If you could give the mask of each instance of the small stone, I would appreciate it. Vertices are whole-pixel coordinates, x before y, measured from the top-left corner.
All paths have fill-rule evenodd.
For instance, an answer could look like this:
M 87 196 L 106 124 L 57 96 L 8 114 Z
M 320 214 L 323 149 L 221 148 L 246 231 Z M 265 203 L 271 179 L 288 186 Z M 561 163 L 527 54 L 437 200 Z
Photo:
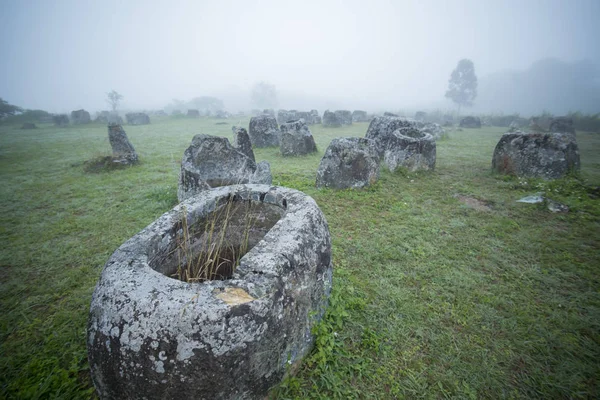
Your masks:
M 24 122 L 21 128 L 22 129 L 27 129 L 25 130 L 32 129 L 37 129 L 37 126 L 33 123 L 26 122 L 25 124 Z
M 108 129 L 109 141 L 111 145 L 113 154 L 113 162 L 126 165 L 132 165 L 138 162 L 138 156 L 133 146 L 130 142 L 122 126 L 118 124 L 109 124 Z

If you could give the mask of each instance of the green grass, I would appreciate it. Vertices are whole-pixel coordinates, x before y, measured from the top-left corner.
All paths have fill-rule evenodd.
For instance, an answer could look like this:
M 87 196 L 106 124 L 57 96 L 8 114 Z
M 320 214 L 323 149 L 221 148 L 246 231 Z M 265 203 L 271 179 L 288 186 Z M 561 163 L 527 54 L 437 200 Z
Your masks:
M 276 149 L 256 149 L 256 159 L 271 162 L 274 184 L 297 188 L 314 197 L 328 219 L 333 241 L 334 261 L 334 289 L 328 315 L 315 330 L 318 344 L 296 374 L 273 392 L 274 398 L 600 398 L 600 200 L 591 198 L 589 186 L 600 186 L 600 134 L 577 133 L 582 159 L 582 174 L 551 183 L 497 176 L 490 172 L 492 152 L 503 130 L 498 127 L 452 133 L 450 139 L 438 142 L 436 171 L 431 173 L 383 172 L 376 186 L 360 191 L 315 190 L 314 185 L 318 163 L 332 137 L 365 135 L 367 123 L 336 129 L 311 127 L 320 152 L 315 155 L 291 159 L 281 157 Z M 0 307 L 0 398 L 92 398 L 85 343 L 87 314 L 93 288 L 109 255 L 122 243 L 175 205 L 180 157 L 196 133 L 232 136 L 229 125 L 216 125 L 212 119 L 191 120 L 163 118 L 147 126 L 125 126 L 128 135 L 140 157 L 140 164 L 126 169 L 91 174 L 84 171 L 84 162 L 111 154 L 106 127 L 99 125 L 58 128 L 43 125 L 36 131 L 23 131 L 17 126 L 0 126 Z M 553 214 L 541 206 L 514 202 L 543 188 L 550 197 L 572 207 L 568 214 Z M 486 203 L 492 210 L 480 211 L 461 203 L 456 195 L 468 196 Z M 247 127 L 247 121 L 228 121 Z

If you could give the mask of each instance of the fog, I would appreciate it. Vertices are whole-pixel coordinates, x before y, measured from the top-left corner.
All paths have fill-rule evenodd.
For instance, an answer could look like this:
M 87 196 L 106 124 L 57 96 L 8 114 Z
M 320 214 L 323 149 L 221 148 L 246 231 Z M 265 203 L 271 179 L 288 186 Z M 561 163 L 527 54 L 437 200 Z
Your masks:
M 68 1 L 0 1 L 0 97 L 20 107 L 60 112 L 83 108 L 92 111 L 107 109 L 106 93 L 114 89 L 124 95 L 122 109 L 160 109 L 175 99 L 187 100 L 199 96 L 219 96 L 229 111 L 252 109 L 250 90 L 257 81 L 267 81 L 277 87 L 279 108 L 313 109 L 338 108 L 377 110 L 453 109 L 454 105 L 444 97 L 450 74 L 462 57 L 473 60 L 480 90 L 472 111 L 535 113 L 546 109 L 558 113 L 578 109 L 589 112 L 600 112 L 600 23 L 600 0 L 558 1 L 548 0 L 508 1 L 268 1 Z M 535 69 L 541 63 L 560 65 L 542 79 Z

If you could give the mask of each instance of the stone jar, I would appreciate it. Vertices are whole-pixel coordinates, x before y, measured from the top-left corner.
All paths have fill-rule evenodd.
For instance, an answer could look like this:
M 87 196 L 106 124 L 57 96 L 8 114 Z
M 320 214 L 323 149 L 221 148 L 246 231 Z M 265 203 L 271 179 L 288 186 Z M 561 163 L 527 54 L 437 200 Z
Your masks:
M 311 132 L 303 119 L 290 121 L 280 125 L 281 134 L 280 143 L 280 152 L 284 157 L 295 156 L 299 156 L 317 152 L 317 147 Z
M 324 314 L 332 282 L 331 241 L 326 219 L 313 199 L 301 192 L 286 188 L 263 185 L 236 185 L 211 189 L 181 203 L 119 247 L 106 263 L 92 298 L 88 326 L 87 345 L 92 378 L 100 399 L 264 399 L 271 387 L 281 381 L 287 371 L 295 366 L 310 349 L 314 339 L 310 329 Z M 240 260 L 236 269 L 223 272 L 219 279 L 190 283 L 176 279 L 178 269 L 187 262 L 185 249 L 197 250 L 206 238 L 206 231 L 195 229 L 230 202 L 253 205 L 256 222 L 249 234 L 249 250 Z M 243 218 L 231 217 L 231 226 L 224 231 L 232 246 L 238 246 Z M 189 247 L 181 246 L 181 239 L 188 237 Z
M 571 172 L 577 172 L 580 168 L 580 156 L 577 142 L 574 134 L 568 133 L 529 133 L 517 131 L 504 133 L 494 149 L 492 161 L 492 169 L 498 173 L 523 177 L 534 177 L 546 179 L 558 179 Z
M 432 136 L 415 128 L 400 128 L 392 133 L 386 140 L 386 146 L 383 155 L 383 161 L 392 173 L 399 167 L 404 167 L 410 171 L 425 170 L 434 170 L 436 161 L 436 142 Z

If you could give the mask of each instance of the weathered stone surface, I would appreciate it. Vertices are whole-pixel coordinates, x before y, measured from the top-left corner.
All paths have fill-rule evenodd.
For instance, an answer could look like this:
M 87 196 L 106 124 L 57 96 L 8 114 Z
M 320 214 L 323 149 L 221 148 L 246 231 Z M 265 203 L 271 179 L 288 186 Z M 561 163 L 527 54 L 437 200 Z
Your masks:
M 277 123 L 280 125 L 287 122 L 287 121 L 296 120 L 296 113 L 294 112 L 282 109 L 279 109 L 277 113 Z
M 551 119 L 549 127 L 549 132 L 575 133 L 575 130 L 573 124 L 573 119 L 570 117 L 561 116 L 563 117 L 556 117 Z
M 384 162 L 390 171 L 393 172 L 399 167 L 404 167 L 411 171 L 424 170 L 432 170 L 435 168 L 436 156 L 436 144 L 434 139 L 431 135 L 413 127 L 400 128 L 393 132 L 386 140 L 387 145 L 384 151 L 383 158 Z
M 198 109 L 188 109 L 187 112 L 187 117 L 192 118 L 198 118 L 200 117 L 200 113 Z
M 193 138 L 192 143 L 184 153 L 179 177 L 178 194 L 178 200 L 182 201 L 203 191 L 215 187 L 248 183 L 271 184 L 270 167 L 268 175 L 263 171 L 256 175 L 257 165 L 253 160 L 232 146 L 227 138 L 207 135 L 197 135 Z
M 352 125 L 352 113 L 348 110 L 336 110 L 335 113 L 338 119 L 342 125 Z
M 414 119 L 417 121 L 425 121 L 427 117 L 427 113 L 423 111 L 416 111 Z
M 377 149 L 381 158 L 388 144 L 388 138 L 398 129 L 408 127 L 412 128 L 416 127 L 415 121 L 404 118 L 391 116 L 379 116 L 372 119 L 367 130 L 365 137 L 374 140 L 377 146 Z
M 322 125 L 325 127 L 338 127 L 342 126 L 342 124 L 338 117 L 334 112 L 330 112 L 329 110 L 326 110 L 323 115 L 322 120 Z
M 413 170 L 433 170 L 435 166 L 436 156 L 436 146 L 434 137 L 418 128 L 421 126 L 429 125 L 409 119 L 398 117 L 383 116 L 385 117 L 376 117 L 371 121 L 365 137 L 374 140 L 378 153 L 392 173 L 400 166 Z
M 213 189 L 188 200 L 171 210 L 119 247 L 107 262 L 93 294 L 88 323 L 87 344 L 92 380 L 101 399 L 264 399 L 269 389 L 280 382 L 289 368 L 294 368 L 309 351 L 314 339 L 311 329 L 324 313 L 332 284 L 331 240 L 326 219 L 313 199 L 296 190 L 262 185 L 239 185 Z M 202 231 L 202 222 L 210 219 L 218 205 L 226 204 L 228 199 L 253 205 L 254 213 L 266 222 L 253 229 L 249 238 L 252 247 L 241 259 L 230 279 L 188 283 L 169 277 L 177 272 L 179 248 L 182 238 L 182 215 L 186 215 L 187 226 Z M 228 237 L 236 237 L 235 232 L 247 222 L 239 216 L 225 232 Z M 192 239 L 199 243 L 203 239 L 192 235 Z
M 235 148 L 243 154 L 250 158 L 253 161 L 255 161 L 255 157 L 252 149 L 252 145 L 247 130 L 244 128 L 236 126 L 233 126 L 232 129 L 234 136 L 234 140 L 233 144 Z
M 126 116 L 127 123 L 131 125 L 141 125 L 150 124 L 150 119 L 148 115 L 144 113 L 127 113 Z
M 80 110 L 76 110 L 71 112 L 71 120 L 75 125 L 82 124 L 87 124 L 91 122 L 90 113 L 82 109 Z
M 253 146 L 257 148 L 276 146 L 278 146 L 280 142 L 280 132 L 275 118 L 268 115 L 260 115 L 251 118 L 249 125 L 249 135 Z
M 367 122 L 369 121 L 368 116 L 366 111 L 358 110 L 354 110 L 352 113 L 352 121 L 355 122 Z
M 435 123 L 416 121 L 416 126 L 422 131 L 431 135 L 436 140 L 440 139 L 446 135 L 445 129 L 439 125 L 440 124 Z
M 275 117 L 275 111 L 272 109 L 264 109 L 262 113 L 266 115 L 268 115 L 272 117 Z
M 64 127 L 69 125 L 69 119 L 67 115 L 65 114 L 57 114 L 52 117 L 52 120 L 55 126 Z
M 270 184 L 272 183 L 272 176 L 269 162 L 263 160 L 256 164 L 257 168 L 252 176 L 251 183 Z
M 300 120 L 290 121 L 280 125 L 281 134 L 280 143 L 280 151 L 283 156 L 297 156 L 309 154 L 317 151 L 317 148 L 314 139 L 310 130 L 301 118 Z
M 121 125 L 117 124 L 108 124 L 108 131 L 109 141 L 111 145 L 113 154 L 112 159 L 113 162 L 120 164 L 132 165 L 138 162 L 138 156 L 133 146 L 129 141 L 125 132 Z
M 301 120 L 299 119 L 303 120 L 307 125 L 313 124 L 312 114 L 311 116 L 310 112 L 306 112 L 298 111 L 296 114 L 296 119 Z
M 526 133 L 518 131 L 505 133 L 501 138 L 494 151 L 492 162 L 492 169 L 500 173 L 525 177 L 538 177 L 546 179 L 557 179 L 572 171 L 579 170 L 580 166 L 580 159 L 577 142 L 574 135 L 567 133 Z
M 399 117 L 399 115 L 394 113 L 388 112 L 384 112 L 383 116 L 386 117 Z
M 336 138 L 332 140 L 325 153 L 321 161 L 317 172 L 316 185 L 318 188 L 323 187 L 340 189 L 349 188 L 362 188 L 370 185 L 376 182 L 379 177 L 379 172 L 380 158 L 377 152 L 375 143 L 371 139 L 351 137 L 353 138 Z
M 468 116 L 461 119 L 459 126 L 463 128 L 481 128 L 482 125 L 479 117 Z
M 24 122 L 21 128 L 22 129 L 37 129 L 37 126 L 33 123 L 26 122 L 25 124 Z

